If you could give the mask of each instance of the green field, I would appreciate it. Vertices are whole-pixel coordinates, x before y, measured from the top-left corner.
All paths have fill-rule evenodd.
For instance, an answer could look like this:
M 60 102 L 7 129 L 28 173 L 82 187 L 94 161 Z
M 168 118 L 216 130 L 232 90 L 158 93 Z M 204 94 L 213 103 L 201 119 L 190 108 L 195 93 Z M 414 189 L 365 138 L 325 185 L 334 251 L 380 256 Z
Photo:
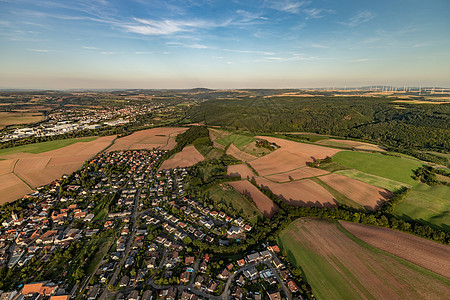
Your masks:
M 450 230 L 450 187 L 446 186 L 429 186 L 422 183 L 412 188 L 410 192 L 404 200 L 396 205 L 394 212 L 395 215 L 402 218 L 420 220 L 440 227 L 448 231 Z
M 403 299 L 419 299 L 424 293 L 431 299 L 446 299 L 448 291 L 449 280 L 423 268 L 377 249 L 358 239 L 345 230 L 339 223 L 330 220 L 312 219 L 298 219 L 286 227 L 278 237 L 278 243 L 290 262 L 297 268 L 301 268 L 317 299 L 390 299 L 394 298 Z
M 365 182 L 369 184 L 383 188 L 388 190 L 394 192 L 400 189 L 404 186 L 410 187 L 409 185 L 382 177 L 361 172 L 357 170 L 352 169 L 350 170 L 343 170 L 337 171 L 334 173 L 342 175 Z
M 232 189 L 226 190 L 217 185 L 216 185 L 206 191 L 217 206 L 217 210 L 222 206 L 232 206 L 234 210 L 238 213 L 242 211 L 243 216 L 249 220 L 252 224 L 256 224 L 259 216 L 263 216 L 252 201 L 246 198 L 236 191 Z
M 422 166 L 422 162 L 421 161 L 397 157 L 372 153 L 367 153 L 352 151 L 343 151 L 333 155 L 333 161 L 350 168 L 358 170 L 362 172 L 375 175 L 411 185 L 412 186 L 420 184 L 412 178 L 414 170 Z
M 205 159 L 205 160 L 216 159 L 220 158 L 224 153 L 223 149 L 218 149 L 211 146 L 210 147 L 210 142 L 209 137 L 202 137 L 204 138 L 199 138 L 194 141 L 193 144 L 196 149 L 197 150 L 202 154 Z
M 0 156 L 18 153 L 20 152 L 31 153 L 36 154 L 45 152 L 58 149 L 79 142 L 89 142 L 98 138 L 96 137 L 87 137 L 83 138 L 78 138 L 58 140 L 32 144 L 19 146 L 10 148 L 0 149 Z
M 255 138 L 238 134 L 231 134 L 229 135 L 224 137 L 217 140 L 215 141 L 218 143 L 222 145 L 227 146 L 232 143 L 237 147 L 240 148 L 256 140 Z

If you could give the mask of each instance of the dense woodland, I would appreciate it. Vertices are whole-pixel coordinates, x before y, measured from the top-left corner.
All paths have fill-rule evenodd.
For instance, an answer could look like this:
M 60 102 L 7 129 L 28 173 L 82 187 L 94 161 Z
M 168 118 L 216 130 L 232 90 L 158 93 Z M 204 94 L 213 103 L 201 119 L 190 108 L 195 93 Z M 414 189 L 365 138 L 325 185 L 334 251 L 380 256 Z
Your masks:
M 291 132 L 312 132 L 322 134 L 332 135 L 373 142 L 387 147 L 391 150 L 413 155 L 421 159 L 438 162 L 443 162 L 438 156 L 422 151 L 447 152 L 450 148 L 450 104 L 417 104 L 395 103 L 391 99 L 381 98 L 341 97 L 319 97 L 279 97 L 231 99 L 215 99 L 203 102 L 191 108 L 190 117 L 193 122 L 205 121 L 206 125 L 216 125 L 235 130 L 245 130 L 258 133 Z

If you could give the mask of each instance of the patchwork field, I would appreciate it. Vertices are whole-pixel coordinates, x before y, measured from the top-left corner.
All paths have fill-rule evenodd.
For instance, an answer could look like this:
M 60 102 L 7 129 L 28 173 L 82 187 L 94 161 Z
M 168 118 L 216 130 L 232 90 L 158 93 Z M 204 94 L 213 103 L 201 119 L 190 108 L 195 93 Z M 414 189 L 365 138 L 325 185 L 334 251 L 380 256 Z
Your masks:
M 197 163 L 203 160 L 204 158 L 196 149 L 193 145 L 189 146 L 184 147 L 182 151 L 178 153 L 176 153 L 173 157 L 169 159 L 164 161 L 160 167 L 160 170 L 177 168 L 178 167 L 187 167 L 192 166 Z
M 251 179 L 251 178 L 255 177 L 255 175 L 251 169 L 245 164 L 239 164 L 237 165 L 233 165 L 227 166 L 227 174 L 231 176 L 239 176 L 243 179 L 247 179 L 247 178 Z
M 282 173 L 265 176 L 265 178 L 270 179 L 268 180 L 279 182 L 286 182 L 312 177 L 328 174 L 329 172 L 316 168 L 307 167 L 304 167 L 290 171 Z
M 294 142 L 278 138 L 270 137 L 261 137 L 260 138 L 268 140 L 269 142 L 273 142 L 280 146 L 280 148 L 265 156 L 251 162 L 252 167 L 262 176 L 290 171 L 305 166 L 306 162 L 313 161 L 314 158 L 318 159 L 333 155 L 342 150 L 337 149 L 302 143 Z
M 42 113 L 36 112 L 0 112 L 0 129 L 1 129 L 9 125 L 26 124 L 35 123 L 40 121 L 44 119 L 44 117 Z
M 278 239 L 280 247 L 286 252 L 289 260 L 295 266 L 301 267 L 317 299 L 450 299 L 450 281 L 443 277 L 426 269 L 386 253 L 367 244 L 351 235 L 338 222 L 304 218 L 293 222 L 280 234 Z
M 236 134 L 230 134 L 214 141 L 225 146 L 227 146 L 233 143 L 236 147 L 240 148 L 250 143 L 255 141 L 255 138 L 253 137 Z
M 336 199 L 324 188 L 318 184 L 308 179 L 284 183 L 276 183 L 262 177 L 256 177 L 256 183 L 263 188 L 269 189 L 279 198 L 295 206 L 316 206 L 320 207 L 324 206 L 328 207 L 335 206 L 337 203 Z
M 222 185 L 216 185 L 206 191 L 210 198 L 212 199 L 219 210 L 221 205 L 229 206 L 233 207 L 234 210 L 238 212 L 242 211 L 242 215 L 246 218 L 252 222 L 252 224 L 256 224 L 258 217 L 263 215 L 258 209 L 254 203 L 254 202 L 246 198 L 238 192 L 230 187 L 227 188 Z
M 319 179 L 340 193 L 357 203 L 370 210 L 375 210 L 380 206 L 395 194 L 386 190 L 366 183 L 361 181 L 346 177 L 342 175 L 336 174 L 329 174 L 331 175 L 321 176 Z
M 383 147 L 376 145 L 368 143 L 361 142 L 348 140 L 326 139 L 328 140 L 322 140 L 315 143 L 317 144 L 342 148 L 359 150 L 372 151 L 377 151 L 384 152 L 386 151 Z
M 189 128 L 181 127 L 159 127 L 146 130 L 138 131 L 128 136 L 123 137 L 116 140 L 113 146 L 108 149 L 108 151 L 124 150 L 133 149 L 146 149 L 150 150 L 156 148 L 162 150 L 169 150 L 173 149 L 176 145 L 175 139 L 176 135 L 183 132 Z
M 351 168 L 367 173 L 379 176 L 407 184 L 413 186 L 419 183 L 412 178 L 413 170 L 414 170 L 422 166 L 422 162 L 416 160 L 391 156 L 373 153 L 367 153 L 351 151 L 342 151 L 333 156 L 333 161 L 345 166 Z
M 242 151 L 237 148 L 234 144 L 230 144 L 227 150 L 226 149 L 226 154 L 233 156 L 238 159 L 247 162 L 253 161 L 258 158 L 257 157 Z
M 378 176 L 361 172 L 357 170 L 352 169 L 350 170 L 340 170 L 333 173 L 338 174 L 361 181 L 362 181 L 371 185 L 380 187 L 388 190 L 394 192 L 400 189 L 404 186 L 408 186 L 407 184 L 399 182 Z
M 74 139 L 34 144 L 8 149 L 3 149 L 8 151 L 2 155 L 3 161 L 0 162 L 0 170 L 2 173 L 3 180 L 0 180 L 0 202 L 8 202 L 13 201 L 32 191 L 25 183 L 23 183 L 20 179 L 24 180 L 32 188 L 47 184 L 56 179 L 60 179 L 62 175 L 71 173 L 75 171 L 89 158 L 106 148 L 114 140 L 115 136 L 108 137 Z M 49 152 L 48 149 L 54 149 Z M 61 147 L 56 149 L 59 145 Z M 28 153 L 22 151 L 29 151 Z
M 406 260 L 439 274 L 450 279 L 450 250 L 450 246 L 441 244 L 406 233 L 390 229 L 371 226 L 343 221 L 338 221 L 344 228 L 359 239 L 375 247 Z
M 279 208 L 271 199 L 266 196 L 257 188 L 247 180 L 238 181 L 230 182 L 229 183 L 233 188 L 242 194 L 252 199 L 261 213 L 266 217 L 272 217 L 276 212 Z

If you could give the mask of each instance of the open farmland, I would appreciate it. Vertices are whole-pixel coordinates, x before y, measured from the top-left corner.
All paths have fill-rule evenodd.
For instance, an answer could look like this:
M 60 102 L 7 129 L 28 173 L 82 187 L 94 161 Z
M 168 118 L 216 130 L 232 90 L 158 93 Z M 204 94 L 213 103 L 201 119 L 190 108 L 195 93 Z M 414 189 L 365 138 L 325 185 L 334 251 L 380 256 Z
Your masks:
M 227 175 L 234 176 L 239 176 L 243 179 L 247 179 L 247 178 L 251 179 L 251 178 L 255 177 L 255 175 L 251 169 L 245 164 L 239 164 L 237 165 L 231 165 L 227 166 Z
M 413 170 L 414 170 L 422 166 L 422 162 L 416 160 L 391 156 L 373 153 L 367 153 L 351 151 L 342 151 L 333 156 L 333 161 L 345 166 L 351 168 L 367 173 L 387 178 L 396 181 L 405 183 L 412 186 L 419 183 L 412 178 Z
M 394 194 L 385 189 L 379 188 L 361 181 L 346 177 L 342 175 L 336 174 L 329 174 L 331 175 L 321 176 L 319 179 L 340 193 L 357 203 L 370 210 L 374 210 L 380 206 L 386 201 L 394 195 Z
M 258 217 L 263 215 L 258 209 L 253 201 L 244 197 L 244 196 L 237 191 L 228 186 L 228 188 L 223 185 L 218 184 L 205 191 L 214 202 L 219 210 L 221 205 L 230 206 L 237 212 L 242 212 L 242 215 L 248 219 L 253 223 L 251 224 L 256 224 Z
M 392 256 L 367 244 L 351 235 L 338 222 L 304 218 L 293 222 L 280 234 L 278 240 L 281 247 L 287 254 L 289 260 L 294 266 L 301 267 L 317 299 L 448 299 L 450 295 L 450 281 L 439 275 L 414 264 Z
M 386 189 L 392 192 L 394 192 L 400 189 L 404 186 L 408 186 L 406 184 L 385 178 L 378 176 L 361 172 L 357 170 L 352 169 L 350 170 L 340 170 L 333 173 L 337 174 L 344 175 L 344 176 L 358 180 L 376 186 Z
M 450 250 L 450 246 L 441 244 L 406 233 L 390 229 L 371 226 L 343 221 L 339 221 L 341 225 L 352 234 L 363 241 L 375 247 L 423 267 L 450 279 Z
M 199 162 L 203 160 L 204 158 L 196 149 L 193 145 L 189 146 L 185 146 L 181 152 L 177 153 L 171 158 L 163 162 L 160 168 L 160 170 L 167 169 L 171 169 L 179 167 L 187 167 L 192 166 Z
M 308 179 L 284 183 L 276 183 L 262 177 L 256 178 L 256 183 L 263 188 L 269 189 L 279 198 L 295 206 L 316 206 L 320 207 L 324 206 L 328 207 L 337 205 L 336 199 L 324 188 L 318 184 Z
M 255 168 L 259 175 L 263 176 L 272 174 L 285 172 L 305 166 L 306 162 L 310 162 L 316 159 L 322 159 L 328 156 L 332 156 L 341 150 L 309 144 L 294 142 L 278 138 L 261 136 L 257 138 L 265 139 L 272 143 L 276 143 L 280 148 L 265 156 L 251 162 L 252 167 Z
M 247 162 L 249 162 L 254 160 L 257 159 L 256 157 L 252 155 L 242 151 L 237 148 L 234 144 L 230 144 L 227 150 L 226 149 L 226 154 L 233 156 L 238 159 Z
M 216 140 L 216 142 L 225 146 L 227 146 L 233 143 L 236 147 L 240 148 L 250 143 L 255 141 L 255 138 L 253 137 L 236 134 L 230 134 Z
M 9 125 L 27 124 L 34 123 L 41 121 L 44 117 L 42 113 L 34 112 L 0 112 L 0 129 L 1 129 Z
M 116 136 L 105 137 L 84 139 L 74 139 L 68 140 L 64 144 L 58 141 L 22 146 L 25 147 L 29 146 L 30 150 L 37 153 L 14 152 L 14 148 L 3 150 L 10 150 L 2 156 L 5 160 L 1 161 L 0 168 L 5 177 L 0 182 L 0 202 L 7 202 L 13 201 L 23 196 L 31 191 L 27 185 L 20 180 L 24 180 L 32 188 L 47 184 L 56 179 L 59 179 L 62 175 L 71 173 L 79 168 L 83 162 L 104 149 L 110 145 Z M 58 144 L 62 148 L 55 149 Z M 45 151 L 45 149 L 54 149 L 50 151 Z M 68 146 L 62 146 L 65 144 L 69 144 Z M 10 172 L 6 173 L 9 168 Z M 14 189 L 14 193 L 10 191 Z
M 312 177 L 324 175 L 329 173 L 329 172 L 316 168 L 307 167 L 304 167 L 290 171 L 282 173 L 265 176 L 265 178 L 266 178 L 272 181 L 281 182 L 285 182 L 302 179 Z
M 108 151 L 124 150 L 133 149 L 133 150 L 146 149 L 150 150 L 156 148 L 162 150 L 170 150 L 174 148 L 176 144 L 175 138 L 177 134 L 184 132 L 189 128 L 179 127 L 158 127 L 154 128 L 135 132 L 131 135 L 120 138 L 115 141 L 114 145 L 109 148 Z
M 229 182 L 229 183 L 233 188 L 242 194 L 252 199 L 262 214 L 266 217 L 272 217 L 276 212 L 279 208 L 272 200 L 265 195 L 257 188 L 253 184 L 246 180 L 241 180 L 243 181 L 239 181 Z
M 360 150 L 371 151 L 378 151 L 383 152 L 387 151 L 384 148 L 377 145 L 361 142 L 349 140 L 348 140 L 326 139 L 328 140 L 322 140 L 315 143 L 317 144 L 341 148 L 350 149 Z

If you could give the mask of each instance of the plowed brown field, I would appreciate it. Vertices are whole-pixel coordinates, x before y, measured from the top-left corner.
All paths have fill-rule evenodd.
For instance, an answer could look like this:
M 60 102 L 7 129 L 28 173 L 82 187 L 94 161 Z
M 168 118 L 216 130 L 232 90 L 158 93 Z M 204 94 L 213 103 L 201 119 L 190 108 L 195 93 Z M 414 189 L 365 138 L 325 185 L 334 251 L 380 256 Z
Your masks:
M 301 266 L 315 295 L 319 299 L 450 299 L 450 288 L 449 281 L 437 274 L 420 267 L 400 260 L 385 253 L 366 246 L 364 242 L 351 239 L 344 231 L 337 222 L 315 219 L 299 219 L 288 226 L 280 235 L 280 241 L 284 251 L 288 252 L 288 257 L 293 264 Z
M 228 148 L 226 152 L 226 154 L 228 154 L 238 159 L 243 161 L 248 162 L 254 161 L 257 157 L 242 151 L 238 149 L 235 145 L 231 143 Z
M 312 177 L 328 174 L 330 172 L 316 168 L 305 167 L 298 169 L 278 174 L 276 174 L 265 176 L 267 179 L 278 182 L 287 182 L 293 180 L 297 180 Z
M 192 166 L 197 163 L 203 160 L 204 158 L 196 149 L 194 146 L 186 146 L 188 147 L 184 147 L 182 151 L 174 155 L 174 157 L 163 162 L 160 168 L 160 170 L 167 169 L 171 169 L 179 167 L 187 167 Z
M 341 150 L 321 146 L 302 143 L 294 142 L 278 138 L 270 137 L 260 136 L 257 138 L 261 138 L 277 144 L 280 148 L 265 156 L 251 162 L 252 167 L 262 176 L 290 171 L 305 166 L 307 162 L 311 162 L 315 159 L 322 159 L 330 155 L 330 157 Z
M 409 234 L 390 229 L 371 226 L 348 222 L 340 221 L 341 225 L 352 234 L 363 241 L 375 247 L 418 265 L 444 276 L 450 279 L 450 246 L 444 245 Z
M 133 149 L 146 149 L 150 150 L 154 148 L 166 150 L 170 150 L 174 148 L 176 144 L 175 139 L 176 135 L 183 132 L 189 128 L 181 127 L 160 127 L 146 130 L 138 131 L 128 136 L 123 137 L 116 140 L 113 146 L 108 149 L 108 151 L 124 150 Z
M 342 175 L 336 174 L 329 174 L 331 175 L 321 176 L 319 179 L 324 182 L 328 185 L 352 200 L 368 209 L 373 210 L 377 208 L 395 194 L 387 190 L 377 187 L 371 185 L 364 182 L 347 177 Z
M 272 217 L 276 212 L 279 208 L 272 200 L 265 195 L 257 188 L 253 184 L 246 180 L 240 181 L 234 181 L 229 183 L 232 187 L 240 193 L 252 199 L 256 205 L 258 209 L 265 217 Z
M 0 205 L 4 203 L 13 201 L 23 196 L 28 193 L 32 192 L 32 190 L 16 176 L 11 173 L 8 174 L 0 175 Z
M 276 196 L 292 205 L 299 206 L 315 206 L 320 207 L 324 206 L 328 207 L 335 206 L 337 203 L 336 199 L 324 188 L 318 184 L 308 179 L 284 183 L 276 183 L 262 177 L 256 177 L 256 183 L 261 187 L 270 189 Z
M 255 177 L 255 175 L 252 171 L 247 165 L 243 164 L 239 164 L 237 165 L 231 165 L 227 167 L 227 174 L 231 176 L 239 176 L 243 179 L 249 178 L 250 179 L 254 177 Z

